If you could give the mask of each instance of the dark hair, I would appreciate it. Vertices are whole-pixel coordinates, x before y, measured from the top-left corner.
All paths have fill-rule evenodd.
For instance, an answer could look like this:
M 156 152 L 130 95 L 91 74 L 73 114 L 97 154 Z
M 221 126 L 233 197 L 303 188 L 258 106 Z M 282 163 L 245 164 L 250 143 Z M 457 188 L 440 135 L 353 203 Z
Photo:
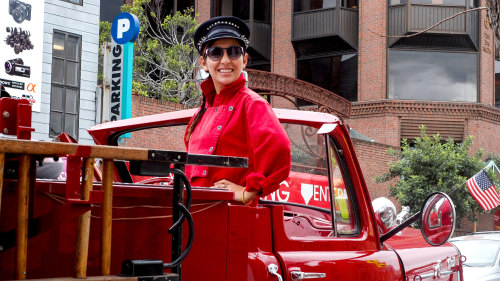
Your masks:
M 204 95 L 202 93 L 202 101 L 200 106 L 200 110 L 198 112 L 195 116 L 192 123 L 191 123 L 187 129 L 187 133 L 185 139 L 186 143 L 189 143 L 190 137 L 198 123 L 200 122 L 206 110 L 205 106 L 206 102 L 206 99 Z

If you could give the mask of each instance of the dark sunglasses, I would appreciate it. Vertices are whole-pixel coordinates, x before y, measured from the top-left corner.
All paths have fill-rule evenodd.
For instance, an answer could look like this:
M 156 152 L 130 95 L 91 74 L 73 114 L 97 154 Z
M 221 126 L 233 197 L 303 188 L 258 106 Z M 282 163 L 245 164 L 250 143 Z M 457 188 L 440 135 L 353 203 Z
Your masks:
M 217 47 L 212 47 L 207 49 L 205 53 L 205 59 L 207 56 L 213 61 L 217 61 L 221 59 L 224 55 L 224 51 L 225 51 L 230 59 L 233 60 L 239 59 L 244 53 L 244 51 L 243 47 L 239 46 L 232 46 L 225 48 L 218 47 L 216 46 Z

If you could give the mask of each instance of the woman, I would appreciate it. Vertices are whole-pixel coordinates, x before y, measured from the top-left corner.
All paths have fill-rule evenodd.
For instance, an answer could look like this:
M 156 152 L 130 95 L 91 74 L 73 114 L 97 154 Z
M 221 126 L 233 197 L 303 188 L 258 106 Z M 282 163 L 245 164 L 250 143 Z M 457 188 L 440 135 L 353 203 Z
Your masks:
M 195 31 L 194 42 L 200 54 L 201 67 L 211 76 L 199 85 L 203 93 L 203 99 L 199 110 L 191 120 L 185 134 L 185 140 L 188 153 L 247 157 L 249 161 L 249 168 L 226 168 L 195 166 L 186 166 L 186 173 L 193 186 L 212 186 L 218 188 L 226 188 L 234 192 L 234 200 L 248 205 L 259 196 L 264 196 L 278 189 L 281 182 L 287 178 L 290 170 L 290 142 L 268 102 L 245 86 L 246 81 L 242 73 L 248 61 L 247 49 L 250 32 L 244 21 L 234 17 L 216 17 L 205 22 Z

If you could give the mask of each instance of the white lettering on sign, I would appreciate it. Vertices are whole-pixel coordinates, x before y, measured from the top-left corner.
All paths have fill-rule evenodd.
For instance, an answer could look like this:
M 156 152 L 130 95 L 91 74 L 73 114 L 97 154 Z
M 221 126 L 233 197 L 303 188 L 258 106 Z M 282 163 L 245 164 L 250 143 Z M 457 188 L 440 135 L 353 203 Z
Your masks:
M 129 19 L 124 18 L 122 19 L 118 19 L 117 32 L 117 38 L 119 39 L 123 38 L 123 33 L 127 32 L 130 28 L 130 23 Z
M 122 56 L 121 58 L 122 50 L 122 45 L 114 45 L 112 52 L 113 60 L 112 58 L 111 81 L 111 109 L 110 120 L 115 121 L 121 119 L 121 92 L 122 62 Z
M 329 202 L 329 192 L 328 187 L 326 187 L 318 185 L 314 185 L 314 201 L 324 201 Z
M 301 194 L 304 200 L 306 205 L 308 204 L 313 195 L 314 190 L 314 186 L 311 184 L 302 183 L 301 186 Z

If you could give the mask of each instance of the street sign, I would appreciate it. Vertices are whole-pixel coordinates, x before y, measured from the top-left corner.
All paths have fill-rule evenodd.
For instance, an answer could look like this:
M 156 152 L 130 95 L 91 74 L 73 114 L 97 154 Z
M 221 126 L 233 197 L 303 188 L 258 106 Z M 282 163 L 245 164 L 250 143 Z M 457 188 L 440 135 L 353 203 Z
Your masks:
M 125 44 L 129 42 L 134 42 L 137 38 L 139 34 L 140 26 L 138 18 L 134 15 L 126 12 L 120 14 L 114 19 L 111 30 L 112 35 L 113 39 L 116 43 L 121 45 Z

